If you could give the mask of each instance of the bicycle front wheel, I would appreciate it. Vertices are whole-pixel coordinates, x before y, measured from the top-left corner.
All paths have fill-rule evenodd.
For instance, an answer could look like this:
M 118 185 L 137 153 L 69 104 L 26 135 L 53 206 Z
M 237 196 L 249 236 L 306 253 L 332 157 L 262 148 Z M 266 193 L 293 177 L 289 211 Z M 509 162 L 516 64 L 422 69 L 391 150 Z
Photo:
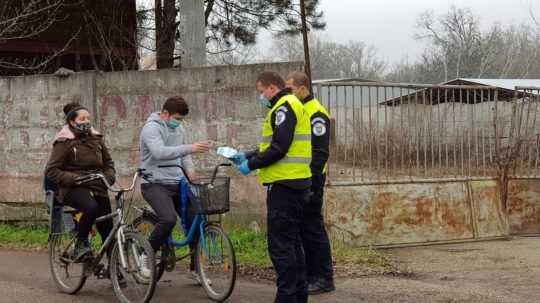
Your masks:
M 131 232 L 125 232 L 125 241 L 122 246 L 117 240 L 110 257 L 110 270 L 111 280 L 114 292 L 119 301 L 124 303 L 149 302 L 152 298 L 157 280 L 155 273 L 155 258 L 153 250 L 147 240 L 141 235 Z M 122 261 L 121 252 L 123 253 L 125 263 Z
M 74 263 L 74 251 L 76 239 L 74 233 L 68 232 L 64 233 L 52 234 L 49 243 L 49 259 L 50 267 L 54 282 L 59 290 L 64 293 L 71 294 L 77 293 L 83 286 L 86 280 L 85 269 L 85 263 Z
M 204 235 L 200 236 L 196 249 L 196 262 L 202 285 L 206 292 L 209 298 L 217 302 L 221 302 L 227 299 L 231 295 L 235 285 L 237 268 L 236 267 L 236 260 L 234 250 L 231 242 L 227 235 L 219 225 L 208 224 L 204 230 Z

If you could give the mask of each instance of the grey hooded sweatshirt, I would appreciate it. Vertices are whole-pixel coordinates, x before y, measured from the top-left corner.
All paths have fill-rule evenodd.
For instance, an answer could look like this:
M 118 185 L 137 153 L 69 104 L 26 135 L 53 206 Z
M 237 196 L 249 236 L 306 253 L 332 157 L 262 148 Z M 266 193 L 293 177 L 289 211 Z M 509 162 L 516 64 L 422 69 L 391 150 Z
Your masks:
M 179 165 L 183 167 L 186 172 L 193 171 L 193 164 L 191 155 L 192 151 L 191 144 L 185 144 L 185 131 L 182 125 L 174 129 L 167 126 L 166 122 L 161 119 L 159 113 L 152 113 L 147 120 L 141 132 L 140 141 L 141 168 L 146 169 L 145 173 L 152 173 L 152 182 L 161 183 L 173 183 L 178 182 L 183 175 L 181 170 L 175 167 L 165 168 L 159 168 L 160 165 Z

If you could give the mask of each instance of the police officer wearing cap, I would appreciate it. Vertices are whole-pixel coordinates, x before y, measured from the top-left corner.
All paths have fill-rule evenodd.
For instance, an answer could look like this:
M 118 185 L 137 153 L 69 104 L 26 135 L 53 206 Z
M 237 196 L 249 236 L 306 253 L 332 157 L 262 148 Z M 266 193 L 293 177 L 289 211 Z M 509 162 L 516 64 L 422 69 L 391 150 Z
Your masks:
M 285 82 L 276 72 L 264 72 L 259 75 L 256 84 L 260 103 L 269 109 L 262 128 L 262 141 L 257 152 L 239 153 L 233 159 L 242 174 L 247 175 L 254 170 L 258 170 L 258 175 L 261 183 L 267 187 L 267 233 L 269 254 L 277 275 L 277 294 L 274 303 L 304 303 L 308 301 L 307 285 L 305 277 L 305 261 L 300 234 L 303 208 L 308 199 L 311 185 L 311 129 L 309 119 L 301 102 L 285 86 Z
M 305 253 L 307 273 L 308 289 L 309 294 L 312 295 L 335 291 L 330 243 L 324 224 L 322 213 L 324 186 L 326 178 L 326 163 L 329 157 L 330 125 L 329 115 L 325 108 L 310 94 L 310 80 L 304 72 L 293 72 L 287 78 L 286 84 L 302 102 L 310 120 L 312 132 L 312 160 L 311 165 L 312 181 L 310 202 L 305 204 L 301 235 Z

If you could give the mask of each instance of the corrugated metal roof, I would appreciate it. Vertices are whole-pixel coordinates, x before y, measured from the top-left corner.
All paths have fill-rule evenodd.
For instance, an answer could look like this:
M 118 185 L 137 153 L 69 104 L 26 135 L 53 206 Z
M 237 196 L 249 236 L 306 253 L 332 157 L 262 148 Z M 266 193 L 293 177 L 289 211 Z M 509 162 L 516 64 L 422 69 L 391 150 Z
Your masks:
M 487 79 L 465 78 L 458 78 L 460 79 L 453 80 L 446 83 L 452 82 L 457 80 L 461 80 L 486 85 L 507 89 L 514 90 L 516 86 L 525 87 L 540 87 L 540 79 Z

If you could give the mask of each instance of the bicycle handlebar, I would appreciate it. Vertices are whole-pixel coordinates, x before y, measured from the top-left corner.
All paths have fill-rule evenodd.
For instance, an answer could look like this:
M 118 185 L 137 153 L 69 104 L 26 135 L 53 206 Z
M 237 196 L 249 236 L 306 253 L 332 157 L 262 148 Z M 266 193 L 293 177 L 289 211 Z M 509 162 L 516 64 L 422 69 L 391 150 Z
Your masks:
M 94 180 L 98 180 L 100 179 L 105 185 L 109 191 L 114 192 L 127 192 L 133 190 L 135 186 L 136 180 L 140 173 L 141 173 L 141 169 L 138 169 L 135 173 L 133 177 L 131 186 L 127 188 L 116 188 L 111 185 L 106 178 L 102 173 L 94 173 L 82 176 L 77 178 L 76 183 L 78 185 L 89 182 Z

